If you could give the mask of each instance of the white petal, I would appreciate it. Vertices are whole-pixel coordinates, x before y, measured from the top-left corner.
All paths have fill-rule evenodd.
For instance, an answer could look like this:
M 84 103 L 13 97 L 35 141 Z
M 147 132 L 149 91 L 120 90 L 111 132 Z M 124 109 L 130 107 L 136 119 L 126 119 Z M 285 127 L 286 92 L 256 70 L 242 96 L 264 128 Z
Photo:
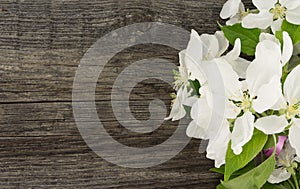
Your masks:
M 264 40 L 258 44 L 256 48 L 256 57 L 255 59 L 249 66 L 246 73 L 246 79 L 250 94 L 252 95 L 252 97 L 256 96 L 258 91 L 262 85 L 267 84 L 268 84 L 275 74 L 276 75 L 280 77 L 281 77 L 282 73 L 282 66 L 280 61 L 281 55 L 281 51 L 280 46 L 276 43 L 272 41 L 268 40 Z
M 300 136 L 299 138 L 300 134 L 300 119 L 292 119 L 293 123 L 289 131 L 289 138 L 288 136 L 290 144 L 296 151 L 297 156 L 299 156 L 300 158 Z
M 278 100 L 270 109 L 275 110 L 285 109 L 287 105 L 287 102 L 284 96 L 281 94 Z
M 221 58 L 216 60 L 219 71 L 222 77 L 222 81 L 220 82 L 223 82 L 225 87 L 225 93 L 228 98 L 234 100 L 239 100 L 242 95 L 240 88 L 241 90 L 241 83 L 239 82 L 239 78 L 238 74 L 234 71 L 232 67 L 225 59 Z
M 289 9 L 286 14 L 286 20 L 291 23 L 296 25 L 300 25 L 300 6 L 297 7 L 293 9 Z
M 255 14 L 250 14 L 245 17 L 244 18 L 242 21 L 242 26 L 245 28 L 254 28 L 267 29 L 273 22 L 273 16 L 270 12 L 266 10 L 263 10 L 259 12 L 261 13 Z
M 242 58 L 238 58 L 237 60 L 229 62 L 236 73 L 237 73 L 239 77 L 245 79 L 246 77 L 246 71 L 249 65 L 250 65 L 250 61 L 247 60 Z
M 219 47 L 219 52 L 217 56 L 221 56 L 228 48 L 229 44 L 229 42 L 225 37 L 223 32 L 221 31 L 217 31 L 215 34 L 216 37 L 218 41 Z
M 207 128 L 202 125 L 197 125 L 196 121 L 192 120 L 189 124 L 186 131 L 187 136 L 193 138 L 202 139 L 207 140 L 208 138 Z
M 203 44 L 201 40 L 199 35 L 198 34 L 195 30 L 192 30 L 191 33 L 190 39 L 186 50 L 186 54 L 188 54 L 190 58 L 194 60 L 194 61 L 199 63 L 202 59 L 203 55 Z
M 214 35 L 206 34 L 202 34 L 200 37 L 201 40 L 203 45 L 203 59 L 208 60 L 210 60 L 216 57 L 217 57 L 219 50 L 219 43 L 217 37 Z
M 300 65 L 299 65 L 291 71 L 287 77 L 284 84 L 284 93 L 287 100 L 290 104 L 294 104 L 299 102 L 300 100 L 300 86 L 299 88 L 300 79 L 299 74 L 300 76 Z
M 242 116 L 236 119 L 233 130 L 231 138 L 232 143 L 231 146 L 232 149 L 235 154 L 238 155 L 242 152 L 242 148 L 245 144 L 251 140 L 253 134 L 254 128 L 254 116 L 249 112 L 245 112 Z
M 199 90 L 199 92 L 201 96 L 201 98 L 205 97 L 206 100 L 209 107 L 212 108 L 213 106 L 213 98 L 212 94 L 213 95 L 210 88 L 209 84 L 204 84 L 206 85 L 201 86 Z
M 221 11 L 220 16 L 222 19 L 226 19 L 230 17 L 233 17 L 235 15 L 239 12 L 239 8 L 241 1 L 242 0 L 228 0 L 223 6 L 223 7 Z
M 288 9 L 288 10 L 298 8 L 296 7 L 300 6 L 300 1 L 298 0 L 279 0 L 280 4 Z
M 172 121 L 178 120 L 182 118 L 186 115 L 186 112 L 183 105 L 184 96 L 183 92 L 184 93 L 182 88 L 181 88 L 177 91 L 177 95 L 172 106 L 172 108 L 169 116 L 166 118 L 164 119 L 167 120 L 172 119 Z
M 268 33 L 264 33 L 264 32 L 260 34 L 259 38 L 260 42 L 264 41 L 265 40 L 269 40 L 275 42 L 279 47 L 281 45 L 280 41 L 275 37 L 277 36 Z
M 269 83 L 262 85 L 257 92 L 256 95 L 257 98 L 253 100 L 253 108 L 256 112 L 261 113 L 267 110 L 272 108 L 278 101 L 281 96 L 282 96 L 281 85 L 280 77 L 278 75 L 274 75 Z
M 228 53 L 227 53 L 225 57 L 226 57 L 227 60 L 230 61 L 236 60 L 239 56 L 241 52 L 241 41 L 239 38 L 235 40 L 234 48 Z
M 232 101 L 227 101 L 226 103 L 225 118 L 230 119 L 234 119 L 240 114 L 241 110 L 240 108 L 235 105 Z
M 288 123 L 284 115 L 280 116 L 270 115 L 272 116 L 263 117 L 258 119 L 254 124 L 257 129 L 263 132 L 268 135 L 275 134 L 283 132 L 286 126 L 288 126 Z
M 237 23 L 240 23 L 240 19 L 239 21 L 240 17 L 241 16 L 237 15 L 231 18 L 227 21 L 226 20 L 226 25 L 229 26 L 231 26 Z
M 274 35 L 276 32 L 281 30 L 281 26 L 282 26 L 283 19 L 278 19 L 274 21 L 271 26 L 271 29 Z
M 187 106 L 192 107 L 192 105 L 196 102 L 198 98 L 194 96 L 189 96 L 191 97 L 185 97 L 187 98 L 183 99 L 183 104 Z
M 191 79 L 193 80 L 198 79 L 200 83 L 201 82 L 205 82 L 205 78 L 204 77 L 200 66 L 203 56 L 203 44 L 198 33 L 194 30 L 192 30 L 191 33 L 190 39 L 186 50 L 182 51 L 182 56 L 184 56 L 184 61 L 187 68 L 191 73 L 190 78 Z
M 241 42 L 239 38 L 235 41 L 235 43 L 234 48 L 222 58 L 225 58 L 228 63 L 231 64 L 231 65 L 234 70 L 238 75 L 241 78 L 245 78 L 246 74 L 246 71 L 250 63 L 250 62 L 244 59 L 239 57 L 240 56 L 241 48 Z
M 242 21 L 243 17 L 244 16 L 240 13 L 245 12 L 245 7 L 243 3 L 241 2 L 239 6 L 239 10 L 237 14 L 233 16 L 229 17 L 231 18 L 226 22 L 226 25 L 231 26 L 237 23 L 240 23 Z
M 248 90 L 248 85 L 246 81 L 247 80 L 243 80 L 242 82 L 241 80 L 241 87 L 242 91 L 244 91 Z
M 275 169 L 271 175 L 268 180 L 268 182 L 273 184 L 278 183 L 280 183 L 284 181 L 289 179 L 291 177 L 291 173 L 289 173 L 286 169 L 281 167 L 282 168 Z
M 283 49 L 281 61 L 282 61 L 282 65 L 284 66 L 290 59 L 293 53 L 293 44 L 292 40 L 287 32 L 283 32 Z
M 215 160 L 215 167 L 219 168 L 221 165 L 225 163 L 225 158 L 231 133 L 230 133 L 228 121 L 224 120 L 218 132 L 217 130 L 214 138 L 210 139 L 207 149 L 207 158 Z
M 200 97 L 193 105 L 191 109 L 191 117 L 195 122 L 198 125 L 203 128 L 207 128 L 208 127 L 211 120 L 212 112 L 211 108 L 208 105 L 207 101 L 205 97 Z
M 206 78 L 201 67 L 201 60 L 200 62 L 196 62 L 191 56 L 188 55 L 186 50 L 184 50 L 179 53 L 180 57 L 182 57 L 184 59 L 184 63 L 187 69 L 190 73 L 189 79 L 193 80 L 197 79 L 200 83 L 202 85 L 206 82 Z
M 276 4 L 278 0 L 252 0 L 253 4 L 260 10 L 263 10 L 264 9 L 269 11 L 270 9 L 275 7 L 275 3 Z

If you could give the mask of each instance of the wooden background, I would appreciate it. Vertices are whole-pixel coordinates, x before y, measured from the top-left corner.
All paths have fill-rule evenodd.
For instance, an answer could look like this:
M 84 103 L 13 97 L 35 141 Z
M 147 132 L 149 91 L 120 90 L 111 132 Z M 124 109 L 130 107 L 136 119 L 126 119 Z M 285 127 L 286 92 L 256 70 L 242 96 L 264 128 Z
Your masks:
M 91 45 L 104 35 L 116 29 L 133 23 L 154 21 L 172 24 L 188 30 L 194 29 L 201 33 L 207 32 L 212 34 L 217 28 L 216 20 L 220 20 L 218 15 L 225 0 L 83 0 L 0 0 L 0 188 L 202 188 L 215 188 L 221 176 L 208 171 L 213 163 L 205 158 L 205 154 L 197 153 L 200 141 L 192 140 L 188 146 L 174 158 L 161 165 L 145 169 L 137 169 L 123 168 L 105 161 L 99 157 L 86 145 L 78 131 L 74 121 L 72 109 L 72 86 L 74 77 L 81 58 Z M 96 93 L 98 113 L 106 128 L 115 139 L 129 146 L 147 147 L 161 143 L 169 137 L 176 128 L 177 124 L 167 121 L 157 130 L 148 134 L 140 134 L 129 132 L 114 119 L 109 100 L 111 87 L 120 70 L 136 60 L 148 57 L 158 57 L 167 59 L 175 63 L 178 62 L 177 50 L 155 45 L 145 45 L 126 49 L 112 59 L 103 76 L 99 78 Z M 135 117 L 145 121 L 149 116 L 147 101 L 159 96 L 169 107 L 171 87 L 161 81 L 149 79 L 137 85 L 132 92 L 131 101 L 131 109 Z

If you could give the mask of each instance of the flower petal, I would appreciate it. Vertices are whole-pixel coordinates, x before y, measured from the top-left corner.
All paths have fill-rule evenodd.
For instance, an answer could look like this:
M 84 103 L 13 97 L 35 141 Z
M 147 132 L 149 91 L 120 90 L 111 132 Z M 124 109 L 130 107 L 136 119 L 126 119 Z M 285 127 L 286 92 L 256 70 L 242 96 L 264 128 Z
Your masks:
M 203 44 L 200 37 L 196 31 L 192 29 L 190 39 L 186 50 L 186 54 L 187 54 L 196 62 L 200 62 L 202 60 L 203 54 Z
M 300 136 L 299 138 L 300 134 L 300 119 L 292 119 L 293 123 L 289 131 L 289 140 L 290 144 L 296 151 L 297 156 L 299 156 L 300 158 Z
M 202 139 L 206 140 L 210 137 L 208 137 L 207 128 L 203 125 L 198 125 L 195 120 L 192 120 L 189 124 L 186 131 L 187 136 L 193 138 Z
M 289 126 L 288 125 L 288 123 L 285 117 L 285 115 L 280 116 L 270 115 L 272 116 L 263 117 L 258 119 L 254 124 L 257 129 L 263 132 L 268 135 L 280 133 L 284 131 L 285 127 Z
M 217 31 L 215 34 L 216 39 L 217 38 L 219 46 L 219 51 L 217 56 L 221 56 L 228 48 L 229 46 L 229 42 L 224 35 L 225 34 L 221 31 Z
M 208 127 L 211 119 L 212 114 L 212 110 L 211 109 L 208 105 L 207 100 L 205 97 L 200 97 L 193 105 L 191 109 L 190 115 L 191 113 L 191 117 L 195 122 L 196 124 L 201 127 L 205 129 L 203 130 L 207 130 Z M 196 138 L 200 138 L 201 134 L 200 133 L 199 137 L 194 137 Z M 194 135 L 196 135 L 195 133 Z
M 180 88 L 177 92 L 176 99 L 175 99 L 169 116 L 166 118 L 164 119 L 167 120 L 172 119 L 172 121 L 178 120 L 182 118 L 186 115 L 186 112 L 183 105 L 183 101 L 187 95 L 183 93 L 185 93 L 183 88 Z
M 206 34 L 202 34 L 200 37 L 201 40 L 203 45 L 203 59 L 206 60 L 210 60 L 216 57 L 217 57 L 219 50 L 219 43 L 217 37 L 214 35 Z
M 261 42 L 259 42 L 256 48 L 256 57 L 255 59 L 249 66 L 246 73 L 246 79 L 250 94 L 254 97 L 256 96 L 258 91 L 262 85 L 267 84 L 268 84 L 273 77 L 273 76 L 277 75 L 277 76 L 281 77 L 282 73 L 282 66 L 280 61 L 281 55 L 281 51 L 280 47 L 276 42 L 269 40 L 264 40 Z
M 234 47 L 230 52 L 226 54 L 223 58 L 226 59 L 229 64 L 231 64 L 231 65 L 235 72 L 237 72 L 238 76 L 241 78 L 245 78 L 246 74 L 246 71 L 250 63 L 250 62 L 244 59 L 239 57 L 241 52 L 241 42 L 239 38 L 237 39 L 236 39 Z
M 222 19 L 226 19 L 232 17 L 238 13 L 239 12 L 239 8 L 241 1 L 242 0 L 228 0 L 223 6 L 221 11 L 220 16 Z
M 185 64 L 187 68 L 191 73 L 190 78 L 192 80 L 198 79 L 200 83 L 205 82 L 205 78 L 203 75 L 200 65 L 202 61 L 203 55 L 203 44 L 198 33 L 194 30 L 192 30 L 191 33 L 190 39 L 186 50 L 181 51 L 182 56 L 184 60 Z
M 288 172 L 285 168 L 281 167 L 282 168 L 275 169 L 271 175 L 268 180 L 268 182 L 273 184 L 278 183 L 280 183 L 284 181 L 289 179 L 291 177 L 291 173 Z
M 280 41 L 275 37 L 277 36 L 267 33 L 263 33 L 265 32 L 261 33 L 259 37 L 259 41 L 261 42 L 265 40 L 269 40 L 275 42 L 279 47 L 281 45 Z
M 229 99 L 236 100 L 240 99 L 240 98 L 242 95 L 240 88 L 241 90 L 241 84 L 239 81 L 239 77 L 230 64 L 223 58 L 220 58 L 215 60 L 217 63 L 218 68 L 222 78 L 222 82 L 224 83 L 225 89 L 225 94 Z
M 207 158 L 215 160 L 215 167 L 219 168 L 221 165 L 225 163 L 225 159 L 229 141 L 231 133 L 230 134 L 229 123 L 225 120 L 224 120 L 219 130 L 216 134 L 214 138 L 210 139 L 207 149 L 207 154 L 206 156 Z
M 240 114 L 241 110 L 240 108 L 235 105 L 232 101 L 227 101 L 226 104 L 225 114 L 225 118 L 230 119 L 234 119 Z
M 283 19 L 278 19 L 274 21 L 271 26 L 271 29 L 274 35 L 276 32 L 281 30 L 282 22 L 283 24 Z
M 282 61 L 282 66 L 284 66 L 290 59 L 293 53 L 293 44 L 292 40 L 287 32 L 283 32 L 283 49 L 281 61 Z
M 300 1 L 298 0 L 279 0 L 280 4 L 285 7 L 289 10 L 290 9 L 294 9 L 298 7 L 299 5 L 300 7 Z
M 245 28 L 254 28 L 267 29 L 273 22 L 273 16 L 270 12 L 266 10 L 263 10 L 259 12 L 261 13 L 255 14 L 248 14 L 247 17 L 246 15 L 242 21 L 242 26 Z
M 245 79 L 246 77 L 246 71 L 249 65 L 250 65 L 250 61 L 247 60 L 242 58 L 239 58 L 233 61 L 228 61 L 231 65 L 234 71 L 238 74 L 239 78 L 241 78 Z
M 241 41 L 238 37 L 235 41 L 234 47 L 231 51 L 226 54 L 226 56 L 225 56 L 227 60 L 231 61 L 235 60 L 240 56 L 241 50 Z
M 231 18 L 227 21 L 226 20 L 226 25 L 229 26 L 231 26 L 237 23 L 238 23 L 242 22 L 240 21 L 240 17 L 241 16 L 237 15 Z
M 254 116 L 249 112 L 245 112 L 242 116 L 236 119 L 231 137 L 231 141 L 232 141 L 231 147 L 233 151 L 236 155 L 238 155 L 242 152 L 242 148 L 245 144 L 251 140 L 254 130 Z
M 279 1 L 277 0 L 252 0 L 253 3 L 260 11 L 266 9 L 264 10 L 268 10 L 268 11 L 275 6 L 275 4 Z
M 297 7 L 293 9 L 289 9 L 286 14 L 286 20 L 291 23 L 296 25 L 300 25 L 300 6 Z
M 300 72 L 300 65 L 299 65 L 291 71 L 287 77 L 284 84 L 284 93 L 287 100 L 290 104 L 291 105 L 299 102 L 300 100 L 300 88 L 296 86 L 298 86 L 300 82 L 300 76 L 299 78 Z
M 189 73 L 189 79 L 191 80 L 195 80 L 197 79 L 200 83 L 202 86 L 206 81 L 207 80 L 206 78 L 201 67 L 201 60 L 200 62 L 196 62 L 195 59 L 188 55 L 186 50 L 184 50 L 180 52 L 179 55 L 185 61 L 183 61 Z
M 259 89 L 256 94 L 256 99 L 253 100 L 253 104 L 252 106 L 255 111 L 259 113 L 261 113 L 267 110 L 272 108 L 278 101 L 282 95 L 281 87 L 281 83 L 280 78 L 278 75 L 274 75 L 269 83 L 262 85 Z
M 284 96 L 281 94 L 278 100 L 270 109 L 275 110 L 285 109 L 287 105 L 287 102 Z

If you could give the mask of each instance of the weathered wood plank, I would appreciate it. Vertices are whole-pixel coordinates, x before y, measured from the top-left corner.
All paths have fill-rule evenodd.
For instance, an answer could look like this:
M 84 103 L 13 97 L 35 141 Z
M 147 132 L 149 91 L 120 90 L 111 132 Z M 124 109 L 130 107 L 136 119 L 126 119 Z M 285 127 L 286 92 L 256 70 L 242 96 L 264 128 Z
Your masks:
M 183 28 L 187 30 L 194 29 L 201 33 L 214 33 L 217 28 L 218 15 L 225 0 L 187 0 L 153 0 L 149 1 L 137 0 L 88 0 L 84 1 L 74 0 L 1 0 L 0 5 L 0 160 L 0 188 L 201 188 L 206 189 L 215 188 L 221 176 L 207 171 L 214 164 L 205 158 L 205 154 L 199 154 L 198 150 L 200 141 L 193 139 L 185 149 L 172 159 L 161 165 L 145 169 L 132 169 L 120 167 L 107 162 L 95 154 L 84 142 L 75 124 L 72 107 L 72 85 L 79 62 L 87 50 L 100 38 L 111 31 L 126 25 L 141 22 L 162 22 L 172 24 Z M 116 78 L 125 67 L 140 59 L 153 57 L 166 59 L 174 63 L 178 63 L 177 50 L 157 45 L 144 45 L 129 48 L 121 52 L 108 63 L 98 80 L 96 91 L 96 102 L 98 114 L 106 129 L 116 140 L 129 146 L 142 147 L 154 146 L 163 142 L 172 134 L 178 125 L 178 122 L 165 121 L 159 129 L 147 134 L 140 134 L 129 131 L 120 125 L 114 116 L 110 101 L 111 89 Z M 161 98 L 169 108 L 171 99 L 169 95 L 172 90 L 169 85 L 161 81 L 151 79 L 138 84 L 134 89 L 130 97 L 130 107 L 133 114 L 137 119 L 147 120 L 150 115 L 148 109 L 149 102 L 155 98 Z

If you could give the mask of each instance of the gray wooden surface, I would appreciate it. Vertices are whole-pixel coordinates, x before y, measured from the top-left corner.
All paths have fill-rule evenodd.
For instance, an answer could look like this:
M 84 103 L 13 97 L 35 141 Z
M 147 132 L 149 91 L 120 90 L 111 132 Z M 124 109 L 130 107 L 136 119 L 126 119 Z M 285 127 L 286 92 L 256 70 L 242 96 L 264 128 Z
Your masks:
M 81 59 L 90 46 L 107 33 L 123 26 L 139 22 L 157 21 L 172 24 L 183 28 L 187 30 L 194 29 L 201 33 L 207 32 L 212 34 L 217 28 L 216 20 L 220 20 L 218 15 L 225 0 L 117 0 L 13 0 L 0 0 L 0 188 L 204 188 L 215 188 L 221 176 L 208 171 L 213 163 L 205 158 L 205 154 L 199 154 L 198 149 L 200 141 L 194 140 L 180 153 L 166 163 L 150 168 L 141 169 L 123 168 L 105 161 L 94 153 L 83 140 L 75 124 L 72 109 L 72 86 L 75 73 Z M 177 51 L 160 46 L 150 45 L 145 45 L 142 47 L 133 47 L 123 51 L 111 60 L 111 66 L 106 68 L 103 77 L 99 78 L 96 93 L 98 113 L 106 128 L 114 138 L 129 146 L 147 147 L 161 143 L 171 135 L 178 123 L 166 122 L 157 130 L 148 134 L 140 134 L 129 132 L 114 120 L 109 100 L 111 87 L 118 73 L 118 68 L 145 57 L 159 57 L 167 59 L 175 63 L 178 62 Z M 169 107 L 171 87 L 163 82 L 149 79 L 137 85 L 131 95 L 131 108 L 134 115 L 141 120 L 146 119 L 149 115 L 147 101 L 155 97 L 161 97 Z

